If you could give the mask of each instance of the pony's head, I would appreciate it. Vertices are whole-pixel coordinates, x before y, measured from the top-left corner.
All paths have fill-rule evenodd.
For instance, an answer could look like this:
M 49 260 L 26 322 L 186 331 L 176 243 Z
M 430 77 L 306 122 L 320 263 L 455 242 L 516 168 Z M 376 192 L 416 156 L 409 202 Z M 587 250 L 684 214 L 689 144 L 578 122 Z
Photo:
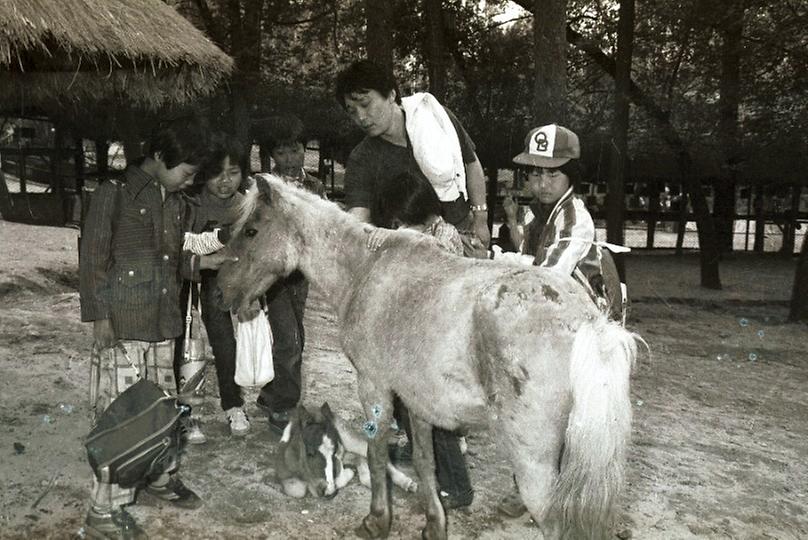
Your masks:
M 281 454 L 284 459 L 296 462 L 285 464 L 289 469 L 300 471 L 309 492 L 318 497 L 332 498 L 337 494 L 338 488 L 344 486 L 343 461 L 345 450 L 338 432 L 334 416 L 328 404 L 324 403 L 319 410 L 310 411 L 300 404 L 292 414 L 281 439 Z
M 238 311 L 244 310 L 277 280 L 288 275 L 297 268 L 302 239 L 298 233 L 295 221 L 290 217 L 294 215 L 293 203 L 289 201 L 291 187 L 286 187 L 281 179 L 268 175 L 257 175 L 255 182 L 246 195 L 240 209 L 241 215 L 235 227 L 235 234 L 228 243 L 228 248 L 239 260 L 223 264 L 218 275 L 218 283 L 222 291 L 225 304 Z

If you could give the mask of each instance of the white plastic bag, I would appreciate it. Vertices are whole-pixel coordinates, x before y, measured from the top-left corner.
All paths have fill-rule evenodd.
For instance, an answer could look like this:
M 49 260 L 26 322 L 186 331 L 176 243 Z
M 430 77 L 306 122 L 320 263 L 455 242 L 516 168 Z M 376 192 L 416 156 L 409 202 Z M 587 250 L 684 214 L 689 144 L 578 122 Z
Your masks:
M 235 383 L 242 387 L 260 387 L 274 379 L 272 348 L 273 339 L 271 329 L 264 311 L 260 311 L 256 317 L 246 322 L 238 321 L 236 339 L 237 341 Z

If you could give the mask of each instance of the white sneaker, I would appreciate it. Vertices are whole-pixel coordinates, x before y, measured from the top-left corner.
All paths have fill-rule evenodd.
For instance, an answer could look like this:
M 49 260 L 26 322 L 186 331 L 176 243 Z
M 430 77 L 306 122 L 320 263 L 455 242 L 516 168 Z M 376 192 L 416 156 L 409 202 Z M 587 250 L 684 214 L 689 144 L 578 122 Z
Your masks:
M 226 418 L 229 423 L 232 436 L 243 436 L 250 431 L 250 423 L 244 410 L 242 407 L 234 407 L 225 411 Z
M 189 444 L 193 444 L 197 445 L 206 443 L 207 439 L 205 435 L 202 431 L 198 419 L 191 419 L 187 428 L 186 435 L 186 439 Z

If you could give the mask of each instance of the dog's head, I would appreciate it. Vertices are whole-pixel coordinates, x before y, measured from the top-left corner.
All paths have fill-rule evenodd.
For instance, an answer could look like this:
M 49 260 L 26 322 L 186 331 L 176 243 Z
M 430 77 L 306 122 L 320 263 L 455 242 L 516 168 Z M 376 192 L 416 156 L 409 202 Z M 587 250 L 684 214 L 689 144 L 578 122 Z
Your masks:
M 343 477 L 343 459 L 345 451 L 336 426 L 334 416 L 328 404 L 324 403 L 319 410 L 311 411 L 300 405 L 293 413 L 281 439 L 282 445 L 286 445 L 283 454 L 287 460 L 294 460 L 298 463 L 287 463 L 288 467 L 301 473 L 309 491 L 318 497 L 333 498 L 338 492 L 338 479 Z

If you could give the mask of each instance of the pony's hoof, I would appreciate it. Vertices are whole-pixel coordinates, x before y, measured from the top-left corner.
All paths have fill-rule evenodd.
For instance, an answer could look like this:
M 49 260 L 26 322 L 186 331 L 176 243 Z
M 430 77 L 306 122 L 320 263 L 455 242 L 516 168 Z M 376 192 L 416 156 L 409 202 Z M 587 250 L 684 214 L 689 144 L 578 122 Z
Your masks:
M 445 528 L 435 527 L 428 524 L 421 532 L 421 536 L 423 540 L 447 540 L 448 536 L 447 532 Z
M 389 520 L 369 514 L 364 518 L 362 522 L 354 531 L 358 537 L 368 539 L 383 538 L 387 538 L 389 534 L 390 526 Z M 384 521 L 388 521 L 385 525 Z

